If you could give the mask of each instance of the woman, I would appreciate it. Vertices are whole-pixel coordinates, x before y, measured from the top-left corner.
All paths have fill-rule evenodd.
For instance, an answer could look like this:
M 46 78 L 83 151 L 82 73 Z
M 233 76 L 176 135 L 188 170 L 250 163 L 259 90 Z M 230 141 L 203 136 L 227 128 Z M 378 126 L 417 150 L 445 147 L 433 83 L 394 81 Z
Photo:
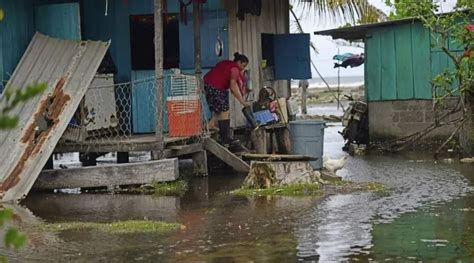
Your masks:
M 242 83 L 242 77 L 241 73 L 248 64 L 249 60 L 245 55 L 236 52 L 234 55 L 234 60 L 225 60 L 218 63 L 204 76 L 204 80 L 206 96 L 207 101 L 212 112 L 212 117 L 209 124 L 209 128 L 215 128 L 217 121 L 220 137 L 223 144 L 234 144 L 239 142 L 230 136 L 229 101 L 229 90 L 240 103 L 243 107 L 247 107 L 248 105 L 243 98 L 240 90 L 239 83 Z

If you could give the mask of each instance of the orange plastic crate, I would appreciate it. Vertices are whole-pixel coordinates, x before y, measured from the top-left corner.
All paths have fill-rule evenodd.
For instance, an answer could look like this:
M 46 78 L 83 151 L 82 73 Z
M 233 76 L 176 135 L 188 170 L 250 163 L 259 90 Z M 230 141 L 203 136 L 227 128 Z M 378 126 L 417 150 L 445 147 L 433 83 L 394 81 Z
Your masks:
M 198 135 L 202 133 L 201 108 L 201 104 L 198 96 L 177 96 L 173 97 L 167 97 L 167 106 L 169 122 L 169 137 L 185 137 Z

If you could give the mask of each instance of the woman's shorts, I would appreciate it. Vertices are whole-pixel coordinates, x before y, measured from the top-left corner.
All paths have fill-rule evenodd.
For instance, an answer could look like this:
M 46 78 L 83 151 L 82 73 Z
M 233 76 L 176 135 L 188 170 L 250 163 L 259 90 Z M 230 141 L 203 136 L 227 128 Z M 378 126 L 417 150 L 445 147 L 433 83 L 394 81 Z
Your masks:
M 229 90 L 225 90 L 223 91 L 212 87 L 207 85 L 205 85 L 205 92 L 207 101 L 209 105 L 210 110 L 217 113 L 229 111 Z

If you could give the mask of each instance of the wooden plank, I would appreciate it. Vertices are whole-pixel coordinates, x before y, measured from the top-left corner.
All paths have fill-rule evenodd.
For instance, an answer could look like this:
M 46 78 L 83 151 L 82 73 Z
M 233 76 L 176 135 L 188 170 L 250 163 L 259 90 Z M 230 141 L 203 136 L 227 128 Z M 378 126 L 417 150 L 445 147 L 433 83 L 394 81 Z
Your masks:
M 431 78 L 430 63 L 430 37 L 429 32 L 421 23 L 417 23 L 412 25 L 412 48 L 413 60 L 414 82 L 414 98 L 419 99 L 432 99 L 432 91 L 430 82 Z
M 66 152 L 119 152 L 142 151 L 150 151 L 156 148 L 156 139 L 153 133 L 146 135 L 135 135 L 131 136 L 127 139 L 123 139 L 97 140 L 89 140 L 84 142 L 78 143 L 59 143 L 56 147 L 54 151 L 55 153 Z M 184 137 L 165 137 L 165 144 L 175 143 L 189 139 L 190 138 Z
M 408 24 L 398 26 L 395 32 L 396 65 L 397 75 L 397 93 L 398 99 L 410 99 L 414 98 L 413 75 L 413 58 L 411 36 L 411 26 L 412 25 Z
M 381 32 L 380 46 L 383 47 L 383 52 L 381 52 L 381 100 L 396 100 L 397 96 L 396 82 L 396 78 L 395 41 L 395 34 L 393 29 L 388 28 Z M 373 68 L 368 69 L 373 71 Z
M 173 146 L 168 146 L 164 153 L 165 158 L 177 157 L 185 155 L 187 155 L 199 152 L 203 150 L 203 148 L 202 143 L 196 143 L 194 144 L 187 145 Z
M 47 170 L 43 170 L 33 186 L 37 189 L 48 190 L 70 188 L 87 188 L 111 186 L 148 184 L 154 181 L 164 182 L 178 180 L 179 172 L 178 159 L 174 158 L 140 163 L 126 164 L 119 164 L 111 166 L 97 167 L 89 167 L 69 169 Z
M 276 161 L 315 161 L 319 159 L 318 157 L 306 155 L 301 155 L 281 154 L 253 154 L 247 153 L 242 155 L 242 158 L 246 160 L 255 160 Z
M 238 172 L 244 173 L 248 173 L 250 168 L 250 166 L 240 158 L 221 145 L 219 144 L 214 140 L 210 138 L 206 138 L 204 141 L 204 148 L 208 151 L 215 155 L 218 158 L 223 161 L 230 166 L 235 170 Z
M 374 30 L 368 33 L 371 37 L 367 39 L 366 44 L 367 53 L 366 54 L 366 62 L 367 73 L 366 82 L 368 94 L 368 101 L 377 101 L 381 100 L 381 83 L 380 74 L 381 76 L 380 57 L 381 52 L 380 49 L 380 31 Z

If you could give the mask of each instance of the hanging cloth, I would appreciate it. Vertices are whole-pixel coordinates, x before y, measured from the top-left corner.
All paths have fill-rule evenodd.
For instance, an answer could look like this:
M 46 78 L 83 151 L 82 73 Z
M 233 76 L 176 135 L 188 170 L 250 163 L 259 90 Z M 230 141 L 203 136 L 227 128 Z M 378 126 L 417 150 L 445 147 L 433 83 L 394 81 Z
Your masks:
M 250 14 L 256 16 L 260 16 L 261 14 L 262 4 L 262 0 L 239 0 L 238 5 L 238 9 L 237 16 L 239 20 L 244 20 L 245 16 L 245 14 Z
M 350 68 L 357 67 L 363 64 L 364 62 L 364 55 L 362 52 L 362 54 L 351 57 L 346 59 L 341 63 L 340 64 L 336 63 L 334 64 L 334 68 L 342 67 L 347 68 L 348 66 L 352 67 Z
M 337 60 L 342 62 L 347 59 L 356 56 L 352 53 L 343 53 L 345 54 L 335 55 L 333 56 L 333 60 Z

